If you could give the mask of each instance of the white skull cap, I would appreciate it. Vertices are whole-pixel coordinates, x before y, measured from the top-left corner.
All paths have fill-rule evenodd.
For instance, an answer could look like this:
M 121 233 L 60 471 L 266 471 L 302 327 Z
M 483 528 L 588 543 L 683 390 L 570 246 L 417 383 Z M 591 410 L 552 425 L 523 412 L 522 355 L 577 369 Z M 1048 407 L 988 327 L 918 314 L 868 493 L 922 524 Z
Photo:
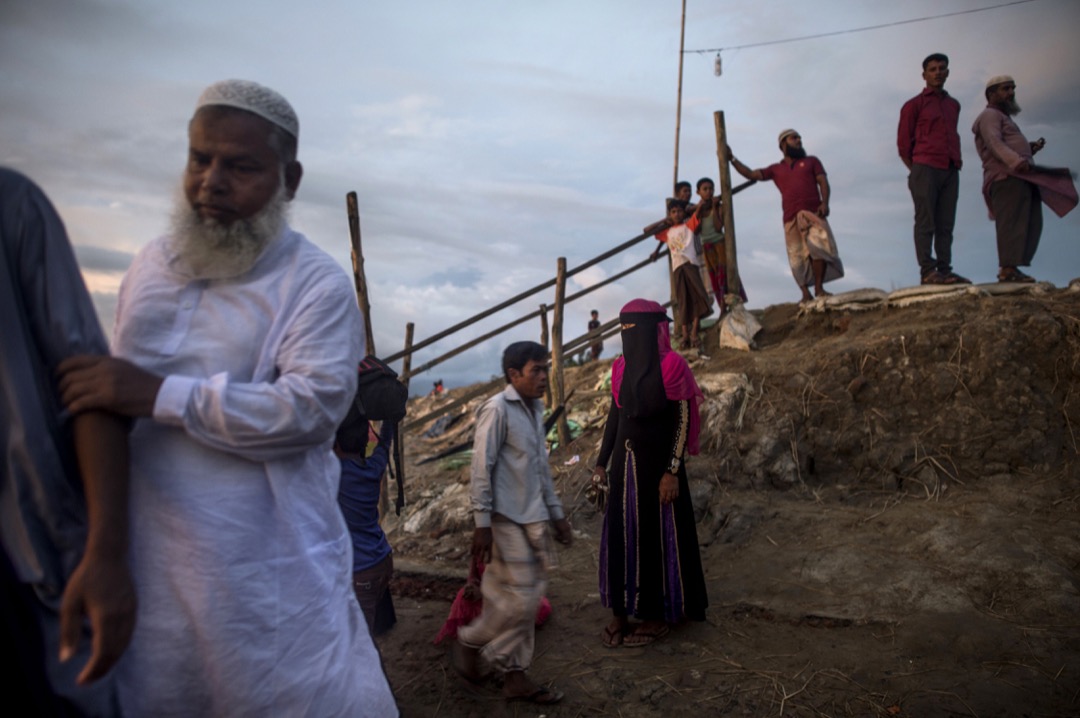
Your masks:
M 994 86 L 999 84 L 1003 84 L 1007 82 L 1015 82 L 1011 76 L 1007 75 L 997 75 L 989 79 L 986 84 L 986 90 Z
M 796 130 L 791 128 L 783 130 L 779 133 L 778 140 L 778 144 L 782 147 L 785 139 L 791 135 L 798 134 Z
M 217 82 L 207 87 L 197 100 L 196 111 L 207 106 L 225 106 L 245 110 L 261 117 L 284 130 L 298 139 L 299 123 L 296 113 L 284 97 L 272 89 L 251 81 L 235 79 L 230 79 Z

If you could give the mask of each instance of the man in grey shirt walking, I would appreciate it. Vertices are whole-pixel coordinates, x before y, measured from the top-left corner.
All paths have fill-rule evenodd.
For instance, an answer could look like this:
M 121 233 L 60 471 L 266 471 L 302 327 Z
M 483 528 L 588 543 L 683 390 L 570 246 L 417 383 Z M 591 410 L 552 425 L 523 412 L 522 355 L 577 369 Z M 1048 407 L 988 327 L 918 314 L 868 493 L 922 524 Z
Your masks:
M 547 573 L 556 563 L 548 523 L 553 524 L 556 541 L 570 546 L 573 533 L 554 488 L 548 464 L 540 398 L 546 393 L 548 373 L 546 348 L 534 342 L 516 342 L 504 351 L 502 364 L 508 384 L 504 391 L 487 400 L 478 411 L 471 469 L 471 508 L 475 519 L 472 555 L 488 564 L 481 583 L 483 607 L 480 617 L 459 630 L 454 652 L 454 667 L 463 677 L 477 684 L 481 679 L 476 660 L 481 655 L 505 674 L 503 691 L 507 700 L 547 704 L 557 703 L 563 696 L 559 691 L 536 684 L 526 674 L 533 657 L 536 609 L 547 585 Z

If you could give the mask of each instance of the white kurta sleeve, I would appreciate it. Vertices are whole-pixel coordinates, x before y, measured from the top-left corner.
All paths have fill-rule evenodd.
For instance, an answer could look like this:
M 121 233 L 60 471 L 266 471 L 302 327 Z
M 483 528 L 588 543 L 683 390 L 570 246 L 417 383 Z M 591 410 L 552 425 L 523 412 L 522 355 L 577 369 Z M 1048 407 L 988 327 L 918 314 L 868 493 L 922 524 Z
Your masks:
M 224 372 L 205 378 L 167 375 L 156 400 L 152 418 L 162 423 L 181 427 L 199 443 L 258 462 L 284 458 L 327 441 L 343 419 L 357 386 L 357 365 L 363 354 L 363 322 L 344 273 L 335 271 L 333 276 L 322 277 L 286 319 L 283 338 L 272 359 L 276 377 L 262 382 L 237 382 Z

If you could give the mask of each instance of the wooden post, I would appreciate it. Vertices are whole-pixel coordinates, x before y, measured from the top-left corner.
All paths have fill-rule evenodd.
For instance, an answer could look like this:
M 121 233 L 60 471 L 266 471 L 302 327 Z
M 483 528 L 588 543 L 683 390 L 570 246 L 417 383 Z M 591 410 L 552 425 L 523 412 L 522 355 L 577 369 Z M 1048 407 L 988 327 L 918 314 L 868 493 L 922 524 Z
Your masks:
M 415 326 L 413 322 L 406 323 L 406 331 L 403 360 L 401 376 L 402 383 L 408 388 L 411 375 L 410 373 L 412 361 L 412 346 Z
M 737 262 L 735 225 L 734 221 L 730 164 L 728 157 L 725 120 L 723 111 L 715 111 L 714 115 L 719 169 L 720 188 L 724 221 L 724 241 L 726 253 L 728 292 L 734 303 L 740 302 L 741 284 Z M 722 302 L 727 298 L 717 298 Z
M 366 354 L 371 355 L 376 355 L 371 318 L 370 306 L 364 271 L 364 262 L 362 250 L 357 198 L 355 191 L 347 193 L 347 212 L 351 243 L 351 254 L 355 286 L 359 308 L 363 316 L 365 328 Z
M 547 305 L 542 302 L 539 306 L 539 313 L 541 324 L 541 331 L 540 342 L 544 347 L 550 351 L 549 332 L 547 313 Z M 549 380 L 545 394 L 545 405 L 550 408 L 552 405 L 552 384 Z
M 563 369 L 564 361 L 562 345 L 565 301 L 566 267 L 566 257 L 559 257 L 557 267 L 555 302 L 552 324 L 552 366 L 549 384 L 553 386 L 552 404 L 548 408 L 553 408 L 563 404 L 565 398 Z M 557 428 L 559 445 L 563 447 L 569 446 L 570 434 L 565 410 L 560 416 L 557 422 Z
M 675 197 L 675 187 L 679 180 L 679 153 L 681 122 L 681 106 L 683 71 L 685 29 L 686 7 L 686 0 L 682 0 L 682 5 L 677 89 L 677 113 L 675 131 L 674 165 L 672 189 L 672 196 Z M 674 313 L 677 307 L 673 269 L 673 258 L 669 253 L 668 260 L 668 269 L 670 296 L 671 305 Z M 682 330 L 676 326 L 676 333 Z M 667 216 L 667 210 L 665 206 L 665 219 Z
M 679 163 L 679 152 L 681 121 L 681 104 L 684 50 L 686 6 L 686 0 L 682 0 L 682 7 L 680 41 L 677 98 L 677 113 L 675 133 L 674 167 L 672 189 L 678 183 Z

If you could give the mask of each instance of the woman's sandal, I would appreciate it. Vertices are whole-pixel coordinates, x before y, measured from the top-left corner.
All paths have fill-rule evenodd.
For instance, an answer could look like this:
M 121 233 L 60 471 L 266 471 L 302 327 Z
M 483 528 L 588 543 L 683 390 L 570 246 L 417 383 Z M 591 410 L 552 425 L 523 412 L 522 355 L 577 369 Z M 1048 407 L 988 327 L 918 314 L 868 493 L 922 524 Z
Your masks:
M 635 627 L 623 640 L 623 645 L 627 647 L 639 647 L 648 645 L 665 636 L 671 631 L 666 623 L 658 623 L 656 624 L 642 624 Z
M 602 635 L 603 645 L 608 648 L 616 648 L 623 644 L 625 638 L 629 631 L 629 627 L 625 625 L 618 625 L 615 621 L 604 628 Z

